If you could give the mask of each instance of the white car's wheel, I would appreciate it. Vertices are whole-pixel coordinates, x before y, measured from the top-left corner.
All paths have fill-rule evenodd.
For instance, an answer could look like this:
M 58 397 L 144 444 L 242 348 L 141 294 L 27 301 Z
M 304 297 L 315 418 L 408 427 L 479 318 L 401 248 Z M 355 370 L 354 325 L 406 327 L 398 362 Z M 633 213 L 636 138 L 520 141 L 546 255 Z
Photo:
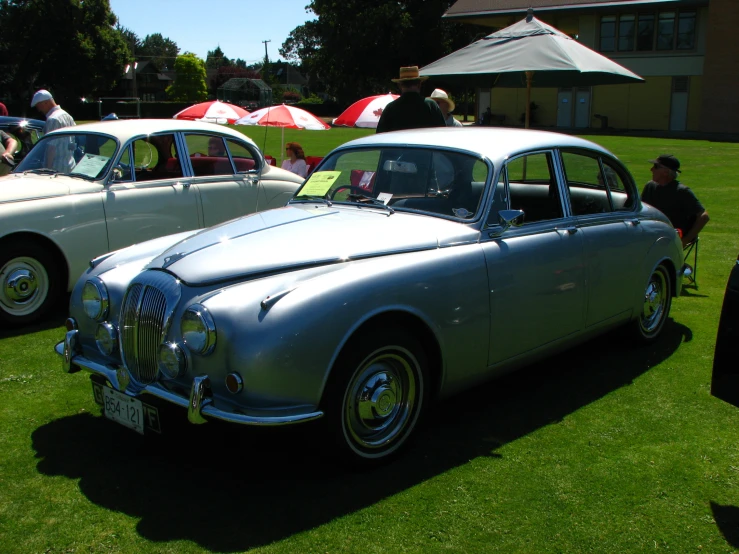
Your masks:
M 657 339 L 662 330 L 669 315 L 672 297 L 671 283 L 669 275 L 665 267 L 661 265 L 654 270 L 647 283 L 645 288 L 641 314 L 635 324 L 635 330 L 638 338 L 643 342 L 651 342 Z
M 0 322 L 9 325 L 21 325 L 30 323 L 39 319 L 49 310 L 55 300 L 59 286 L 53 260 L 46 250 L 34 244 L 26 244 L 12 247 L 0 256 Z
M 357 337 L 349 343 L 337 362 L 327 389 L 327 419 L 332 433 L 345 457 L 359 465 L 372 465 L 389 459 L 407 442 L 417 425 L 426 401 L 428 385 L 426 355 L 415 338 L 402 330 L 389 328 L 368 333 L 366 337 Z

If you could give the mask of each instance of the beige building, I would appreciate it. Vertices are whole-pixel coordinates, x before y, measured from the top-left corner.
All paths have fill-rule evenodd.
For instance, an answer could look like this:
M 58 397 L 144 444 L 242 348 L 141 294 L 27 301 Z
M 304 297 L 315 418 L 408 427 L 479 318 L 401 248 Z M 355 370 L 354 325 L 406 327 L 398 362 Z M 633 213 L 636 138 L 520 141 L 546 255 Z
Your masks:
M 615 129 L 700 132 L 705 133 L 739 133 L 739 0 L 458 0 L 443 16 L 447 19 L 490 27 L 492 32 L 524 19 L 528 8 L 533 8 L 534 16 L 643 77 L 645 83 L 573 88 L 533 88 L 531 100 L 537 105 L 532 125 L 567 128 L 598 128 L 607 126 Z M 507 123 L 517 124 L 525 106 L 525 90 L 521 89 L 490 88 L 477 90 L 478 116 L 489 106 L 493 114 Z

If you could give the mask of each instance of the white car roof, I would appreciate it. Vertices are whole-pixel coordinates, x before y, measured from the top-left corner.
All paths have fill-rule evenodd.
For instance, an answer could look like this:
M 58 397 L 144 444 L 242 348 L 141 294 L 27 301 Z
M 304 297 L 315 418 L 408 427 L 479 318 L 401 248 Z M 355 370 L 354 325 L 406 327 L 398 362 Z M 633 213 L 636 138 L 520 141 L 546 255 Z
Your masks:
M 166 132 L 184 131 L 189 132 L 203 132 L 231 136 L 238 139 L 253 143 L 249 137 L 239 132 L 218 124 L 186 120 L 164 119 L 128 119 L 120 120 L 105 121 L 83 124 L 72 127 L 67 127 L 53 131 L 49 134 L 68 132 L 83 132 L 102 133 L 114 136 L 124 143 L 131 138 L 137 136 Z
M 545 131 L 508 128 L 493 128 L 477 126 L 467 126 L 463 127 L 451 127 L 427 128 L 381 133 L 354 140 L 342 145 L 340 149 L 353 147 L 379 145 L 432 146 L 464 150 L 487 157 L 496 163 L 521 152 L 559 147 L 586 148 L 615 157 L 608 150 L 593 142 L 566 134 Z

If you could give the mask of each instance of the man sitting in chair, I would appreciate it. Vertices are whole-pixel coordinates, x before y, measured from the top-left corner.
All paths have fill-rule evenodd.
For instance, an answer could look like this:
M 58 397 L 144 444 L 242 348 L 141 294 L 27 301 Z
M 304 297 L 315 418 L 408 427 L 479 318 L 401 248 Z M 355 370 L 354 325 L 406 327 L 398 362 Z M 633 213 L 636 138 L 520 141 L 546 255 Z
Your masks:
M 709 222 L 709 215 L 691 189 L 677 181 L 677 175 L 680 171 L 680 161 L 672 155 L 664 154 L 649 162 L 653 164 L 652 169 L 652 180 L 646 184 L 641 196 L 642 200 L 650 204 L 664 213 L 678 232 L 682 241 L 683 248 L 695 241 L 703 227 Z

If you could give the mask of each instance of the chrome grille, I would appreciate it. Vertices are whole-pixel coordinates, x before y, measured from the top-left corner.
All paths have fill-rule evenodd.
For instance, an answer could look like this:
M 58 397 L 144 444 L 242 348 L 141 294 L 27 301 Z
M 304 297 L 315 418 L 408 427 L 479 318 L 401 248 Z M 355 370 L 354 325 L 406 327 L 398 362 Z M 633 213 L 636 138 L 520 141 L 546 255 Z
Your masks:
M 148 384 L 155 381 L 158 373 L 158 350 L 165 338 L 171 314 L 179 298 L 179 285 L 172 276 L 165 273 L 151 271 L 140 274 L 129 287 L 122 306 L 120 322 L 121 346 L 121 353 L 124 364 L 133 378 L 141 384 Z

